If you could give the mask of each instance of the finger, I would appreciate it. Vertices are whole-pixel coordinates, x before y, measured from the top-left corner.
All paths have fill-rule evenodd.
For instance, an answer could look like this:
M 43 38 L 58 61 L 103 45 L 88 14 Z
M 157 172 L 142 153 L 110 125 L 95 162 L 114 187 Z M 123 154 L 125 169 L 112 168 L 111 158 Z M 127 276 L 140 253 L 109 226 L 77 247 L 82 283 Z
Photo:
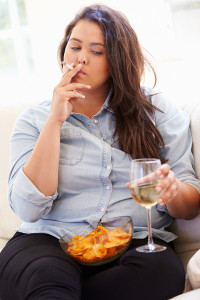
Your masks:
M 156 187 L 156 191 L 159 192 L 162 190 L 168 190 L 166 189 L 170 188 L 171 185 L 174 184 L 175 180 L 176 182 L 176 177 L 174 173 L 170 170 L 170 172 L 166 175 L 168 176 L 163 177 L 157 185 Z
M 134 180 L 132 183 L 133 186 L 137 186 L 143 184 L 141 185 L 147 184 L 151 184 L 159 182 L 160 178 L 161 180 L 160 176 L 157 176 L 155 172 L 153 172 L 141 178 Z
M 64 73 L 60 82 L 60 85 L 63 86 L 70 83 L 72 78 L 79 72 L 82 67 L 82 64 L 78 64 L 76 67 L 71 70 L 68 70 Z
M 89 85 L 87 85 L 79 83 L 71 83 L 67 85 L 66 86 L 66 90 L 77 90 L 88 89 L 86 90 L 91 89 L 91 86 Z
M 177 186 L 178 185 L 175 184 L 171 185 L 169 189 L 164 191 L 164 192 L 161 196 L 157 201 L 160 205 L 165 205 L 171 201 L 176 197 L 177 193 Z
M 170 166 L 167 164 L 163 164 L 162 166 L 157 169 L 156 174 L 158 176 L 162 175 L 166 176 L 169 172 L 170 170 Z
M 162 206 L 166 205 L 162 198 L 158 198 L 160 199 L 157 199 L 158 204 L 161 206 Z
M 80 93 L 75 90 L 74 91 L 70 91 L 66 92 L 66 97 L 70 98 L 68 99 L 75 98 L 80 98 L 84 99 L 85 97 L 86 96 Z
M 62 78 L 71 70 L 74 68 L 74 63 L 73 63 L 68 66 L 72 66 L 70 68 L 68 67 L 62 62 L 63 64 L 63 73 Z
M 70 70 L 72 70 L 74 68 L 75 64 L 73 63 L 69 64 L 67 63 L 63 63 L 64 67 L 65 67 Z

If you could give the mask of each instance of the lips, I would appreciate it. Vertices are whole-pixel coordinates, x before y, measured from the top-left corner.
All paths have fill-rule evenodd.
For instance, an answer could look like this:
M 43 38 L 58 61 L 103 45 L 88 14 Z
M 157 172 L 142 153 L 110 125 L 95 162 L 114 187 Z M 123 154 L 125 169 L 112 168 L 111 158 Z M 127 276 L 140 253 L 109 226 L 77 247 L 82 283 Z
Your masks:
M 76 74 L 82 75 L 86 75 L 86 73 L 82 70 L 81 70 Z

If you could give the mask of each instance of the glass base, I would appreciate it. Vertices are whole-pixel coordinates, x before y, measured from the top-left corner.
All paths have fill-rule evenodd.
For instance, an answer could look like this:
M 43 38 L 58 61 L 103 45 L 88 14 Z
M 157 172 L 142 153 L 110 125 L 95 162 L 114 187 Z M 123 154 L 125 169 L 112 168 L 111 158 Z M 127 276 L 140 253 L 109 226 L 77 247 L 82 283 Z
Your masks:
M 146 244 L 148 245 L 141 246 L 137 248 L 136 247 L 136 251 L 146 253 L 151 253 L 160 252 L 166 250 L 167 247 L 155 244 Z

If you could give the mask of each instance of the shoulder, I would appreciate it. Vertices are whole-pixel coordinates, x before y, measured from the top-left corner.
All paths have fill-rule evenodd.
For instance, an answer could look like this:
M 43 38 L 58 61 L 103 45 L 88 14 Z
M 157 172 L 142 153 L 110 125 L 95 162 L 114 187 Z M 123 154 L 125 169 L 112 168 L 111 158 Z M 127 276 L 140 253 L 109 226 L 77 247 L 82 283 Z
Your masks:
M 164 93 L 153 88 L 145 87 L 141 87 L 142 91 L 147 98 L 147 101 L 150 101 L 154 106 L 160 110 L 161 111 L 155 110 L 155 118 L 158 120 L 162 119 L 163 120 L 174 118 L 174 117 L 179 115 L 180 119 L 185 119 L 189 120 L 189 115 L 184 111 L 178 107 L 173 99 Z
M 49 114 L 51 106 L 51 100 L 47 100 L 45 101 L 44 101 L 38 104 L 34 105 L 31 106 L 26 109 L 22 114 L 23 115 L 33 114 L 36 115 L 40 114 L 42 115 Z
M 156 107 L 163 111 L 164 111 L 170 107 L 175 109 L 177 108 L 176 106 L 169 97 L 166 96 L 163 92 L 158 90 L 154 88 L 150 88 L 145 86 L 146 87 L 141 87 L 141 89 L 144 95 L 146 96 L 147 100 L 148 101 L 149 101 Z
M 22 128 L 29 127 L 29 126 L 38 128 L 40 132 L 40 130 L 43 126 L 47 119 L 51 108 L 51 100 L 47 100 L 35 105 L 33 105 L 25 109 L 18 117 L 15 124 L 15 127 Z

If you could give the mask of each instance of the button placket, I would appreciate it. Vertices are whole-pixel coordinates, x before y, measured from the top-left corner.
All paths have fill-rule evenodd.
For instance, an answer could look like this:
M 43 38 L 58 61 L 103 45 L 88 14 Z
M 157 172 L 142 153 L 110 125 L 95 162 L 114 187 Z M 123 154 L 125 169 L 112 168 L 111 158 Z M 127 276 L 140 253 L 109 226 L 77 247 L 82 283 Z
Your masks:
M 89 122 L 88 127 L 89 129 L 91 134 L 92 134 L 98 138 L 101 139 L 102 137 L 101 131 L 100 131 L 98 126 L 96 125 L 99 123 L 98 119 L 90 119 L 90 124 Z
M 98 216 L 101 218 L 105 212 L 108 206 L 112 193 L 112 184 L 110 179 L 109 176 L 112 164 L 111 163 L 111 146 L 105 143 L 103 147 L 104 147 L 102 160 L 102 164 L 101 179 L 103 186 L 103 190 L 101 200 L 99 201 L 98 208 Z

